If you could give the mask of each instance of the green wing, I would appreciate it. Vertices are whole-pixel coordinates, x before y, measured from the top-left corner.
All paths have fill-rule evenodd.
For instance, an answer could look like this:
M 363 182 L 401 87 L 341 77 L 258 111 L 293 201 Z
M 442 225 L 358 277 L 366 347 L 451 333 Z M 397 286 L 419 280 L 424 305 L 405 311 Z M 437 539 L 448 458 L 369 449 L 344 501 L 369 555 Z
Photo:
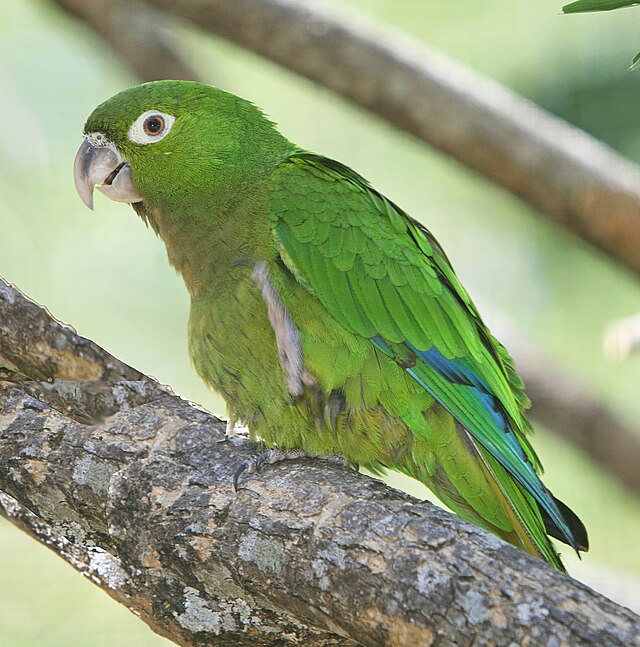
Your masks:
M 359 175 L 337 162 L 301 151 L 280 165 L 272 177 L 269 202 L 272 224 L 282 260 L 301 285 L 321 302 L 326 309 L 347 330 L 365 338 L 398 363 L 454 417 L 490 455 L 510 473 L 538 503 L 550 533 L 578 548 L 584 543 L 577 539 L 555 500 L 538 479 L 539 462 L 525 435 L 531 430 L 522 412 L 529 404 L 507 351 L 489 334 L 469 296 L 456 277 L 442 249 L 428 231 L 374 189 Z

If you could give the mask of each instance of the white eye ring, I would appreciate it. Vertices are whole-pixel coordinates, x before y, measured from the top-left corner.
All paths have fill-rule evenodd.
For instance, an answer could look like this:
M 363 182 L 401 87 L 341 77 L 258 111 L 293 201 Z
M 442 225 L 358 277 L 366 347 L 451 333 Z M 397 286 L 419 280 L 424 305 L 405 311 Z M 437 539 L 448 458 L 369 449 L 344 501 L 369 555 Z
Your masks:
M 171 128 L 175 120 L 174 116 L 155 110 L 149 110 L 140 115 L 131 126 L 128 132 L 128 137 L 133 143 L 141 145 L 151 144 L 159 141 L 167 135 Z

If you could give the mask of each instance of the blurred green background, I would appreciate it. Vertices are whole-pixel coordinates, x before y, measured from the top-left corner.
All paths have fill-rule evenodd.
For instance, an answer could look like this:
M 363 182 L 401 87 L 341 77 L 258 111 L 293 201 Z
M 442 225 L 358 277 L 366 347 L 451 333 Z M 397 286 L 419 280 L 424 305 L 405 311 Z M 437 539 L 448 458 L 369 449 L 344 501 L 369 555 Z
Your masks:
M 187 294 L 167 262 L 163 246 L 129 208 L 97 196 L 95 213 L 88 212 L 75 194 L 70 170 L 86 116 L 100 102 L 135 81 L 119 59 L 94 34 L 44 0 L 0 2 L 0 274 L 78 330 L 130 364 L 173 386 L 178 393 L 223 414 L 223 404 L 201 384 L 189 365 L 186 347 Z M 205 80 L 248 98 L 264 108 L 292 141 L 350 164 L 432 230 L 444 246 L 460 277 L 480 305 L 495 306 L 509 314 L 524 334 L 585 385 L 589 392 L 634 422 L 640 415 L 640 358 L 616 365 L 602 358 L 601 337 L 606 322 L 640 310 L 640 286 L 635 279 L 574 238 L 537 216 L 519 201 L 451 161 L 328 92 L 234 46 L 181 26 L 176 32 L 189 62 Z M 634 11 L 562 17 L 560 0 L 429 0 L 353 0 L 343 2 L 438 48 L 583 127 L 640 163 L 640 73 L 627 73 L 630 54 L 640 42 L 640 32 Z M 49 552 L 0 519 L 0 646 L 5 647 L 131 644 L 145 646 L 166 642 Z M 546 468 L 546 484 L 582 516 L 590 532 L 592 548 L 581 563 L 567 550 L 563 552 L 570 573 L 640 612 L 640 502 L 577 450 L 540 428 L 535 442 Z M 409 481 L 392 478 L 392 483 L 421 495 L 424 491 Z

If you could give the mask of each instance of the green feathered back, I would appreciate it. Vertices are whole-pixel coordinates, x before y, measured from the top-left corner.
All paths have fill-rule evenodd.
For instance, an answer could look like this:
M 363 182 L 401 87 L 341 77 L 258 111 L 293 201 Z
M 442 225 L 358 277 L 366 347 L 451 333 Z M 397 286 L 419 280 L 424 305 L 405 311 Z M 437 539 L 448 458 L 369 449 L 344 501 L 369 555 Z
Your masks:
M 557 534 L 577 547 L 571 527 L 538 477 L 540 463 L 526 436 L 532 430 L 523 413 L 529 403 L 509 355 L 487 330 L 469 296 L 456 277 L 442 249 L 430 233 L 350 169 L 334 161 L 301 151 L 279 166 L 271 178 L 269 201 L 270 216 L 282 263 L 306 294 L 318 300 L 328 315 L 355 338 L 368 341 L 375 355 L 376 371 L 362 369 L 356 394 L 347 379 L 342 385 L 335 378 L 335 365 L 316 368 L 322 382 L 325 374 L 332 389 L 343 388 L 347 409 L 380 405 L 391 415 L 399 414 L 382 395 L 386 378 L 397 381 L 400 368 L 404 378 L 432 396 L 430 402 L 411 407 L 400 416 L 414 436 L 412 455 L 391 465 L 425 482 L 450 506 L 482 526 L 500 529 L 503 535 L 521 535 L 521 544 L 559 567 L 559 560 L 547 537 L 543 515 L 559 528 Z M 283 297 L 302 329 L 306 357 L 314 357 L 315 337 L 306 335 L 304 320 L 296 318 L 297 302 L 285 296 L 292 290 L 283 285 Z

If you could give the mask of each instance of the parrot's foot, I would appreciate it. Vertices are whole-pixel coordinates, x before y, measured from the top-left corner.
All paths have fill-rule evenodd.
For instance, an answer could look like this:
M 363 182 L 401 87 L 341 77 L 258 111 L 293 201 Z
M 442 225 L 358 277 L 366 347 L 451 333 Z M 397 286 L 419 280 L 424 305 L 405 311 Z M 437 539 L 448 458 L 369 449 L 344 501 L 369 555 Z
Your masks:
M 260 473 L 266 465 L 272 465 L 287 460 L 291 460 L 303 458 L 312 458 L 324 460 L 343 466 L 349 466 L 349 462 L 341 455 L 319 456 L 310 454 L 300 449 L 287 450 L 275 448 L 277 449 L 266 449 L 253 458 L 243 462 L 234 473 L 233 480 L 234 489 L 237 493 L 240 477 L 244 474 Z
M 226 424 L 226 434 L 227 438 L 238 439 L 246 439 L 250 438 L 250 433 L 248 427 L 235 423 L 227 419 Z

